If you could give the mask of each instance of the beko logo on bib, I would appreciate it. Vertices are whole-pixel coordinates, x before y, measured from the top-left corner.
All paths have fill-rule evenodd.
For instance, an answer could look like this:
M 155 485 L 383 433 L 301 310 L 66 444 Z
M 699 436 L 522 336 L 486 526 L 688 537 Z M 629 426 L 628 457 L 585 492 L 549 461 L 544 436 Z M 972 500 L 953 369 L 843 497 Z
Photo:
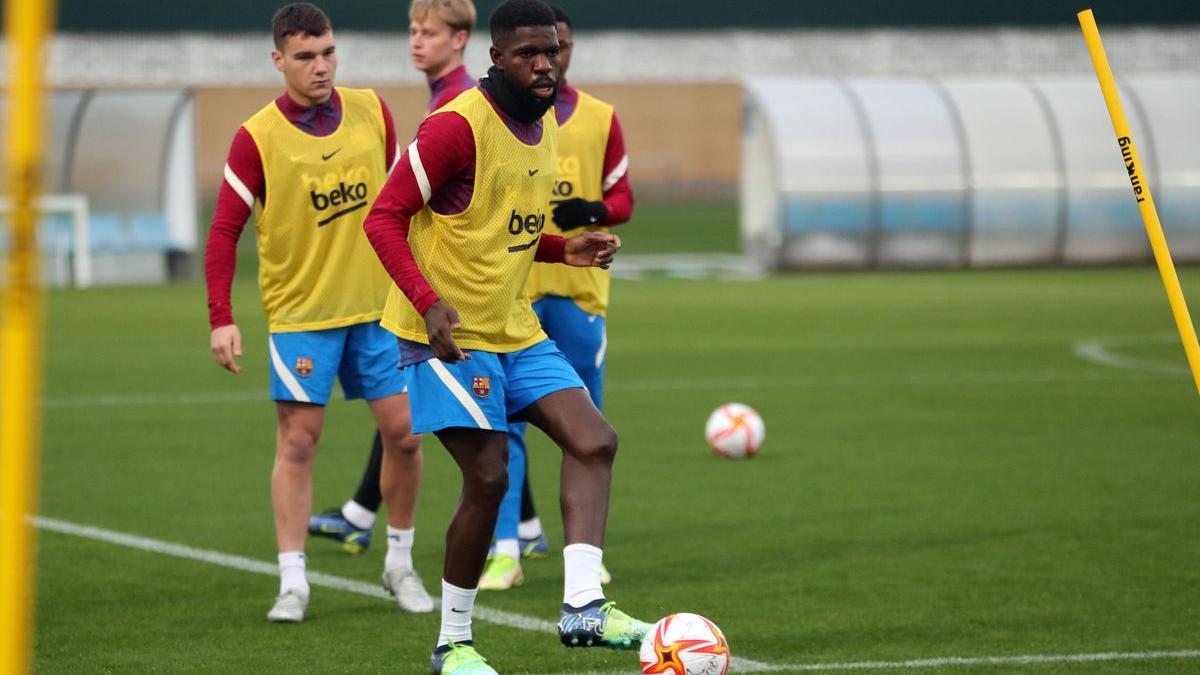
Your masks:
M 537 213 L 528 215 L 518 214 L 514 208 L 510 215 L 508 226 L 508 230 L 512 235 L 529 234 L 536 234 L 542 231 L 545 225 L 545 214 L 540 212 L 540 209 Z
M 343 172 L 330 172 L 318 177 L 305 173 L 301 175 L 301 179 L 308 190 L 312 206 L 318 211 L 324 211 L 331 208 L 349 206 L 355 209 L 365 206 L 369 190 L 366 181 L 370 175 L 369 169 L 363 167 L 347 169 Z M 329 221 L 321 221 L 321 226 Z

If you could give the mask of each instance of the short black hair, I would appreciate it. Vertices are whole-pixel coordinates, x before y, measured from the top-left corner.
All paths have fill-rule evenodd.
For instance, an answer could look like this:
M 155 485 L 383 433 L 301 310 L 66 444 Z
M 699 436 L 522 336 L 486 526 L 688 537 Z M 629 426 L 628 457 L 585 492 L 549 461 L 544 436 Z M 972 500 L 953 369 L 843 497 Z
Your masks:
M 506 0 L 494 10 L 490 18 L 489 25 L 493 43 L 497 42 L 501 37 L 515 33 L 521 27 L 554 27 L 556 22 L 555 13 L 543 0 Z
M 286 39 L 293 35 L 306 35 L 312 37 L 319 37 L 332 29 L 330 20 L 322 10 L 311 3 L 303 2 L 287 4 L 277 10 L 272 19 L 272 31 L 275 45 L 277 49 L 282 47 Z
M 573 24 L 570 18 L 562 8 L 552 3 L 550 6 L 555 16 L 556 23 L 564 23 L 569 29 L 573 30 Z

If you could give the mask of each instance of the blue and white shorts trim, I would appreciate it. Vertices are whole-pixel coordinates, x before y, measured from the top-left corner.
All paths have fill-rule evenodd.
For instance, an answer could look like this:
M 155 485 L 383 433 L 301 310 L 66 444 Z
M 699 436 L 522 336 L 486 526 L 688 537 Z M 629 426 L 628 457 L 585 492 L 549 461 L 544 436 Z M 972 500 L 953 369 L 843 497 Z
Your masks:
M 509 353 L 498 353 L 468 350 L 471 359 L 452 364 L 445 363 L 435 358 L 402 368 L 409 378 L 413 426 L 413 433 L 433 432 L 449 428 L 471 428 L 507 432 L 510 419 L 541 398 L 560 390 L 585 387 L 583 382 L 551 340 L 545 340 L 525 349 Z
M 301 402 L 326 405 L 331 395 L 335 379 L 340 382 L 346 399 L 362 398 L 372 401 L 407 391 L 406 373 L 398 369 L 399 352 L 395 337 L 374 321 L 338 328 L 316 331 L 273 333 L 268 337 L 271 368 L 270 385 L 272 400 Z

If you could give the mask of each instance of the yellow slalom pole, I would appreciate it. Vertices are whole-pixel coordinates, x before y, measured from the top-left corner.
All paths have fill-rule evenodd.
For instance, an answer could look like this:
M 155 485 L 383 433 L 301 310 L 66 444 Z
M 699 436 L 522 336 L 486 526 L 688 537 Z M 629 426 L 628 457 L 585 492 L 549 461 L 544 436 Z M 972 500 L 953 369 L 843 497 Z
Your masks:
M 42 163 L 44 41 L 51 22 L 54 0 L 7 0 L 5 4 L 9 104 L 8 127 L 6 135 L 7 169 L 13 209 L 7 285 L 4 289 L 0 346 L 4 366 L 0 369 L 0 672 L 18 674 L 30 672 L 32 623 L 35 580 L 35 535 L 29 520 L 35 506 L 41 420 L 43 302 L 40 279 L 34 198 L 40 192 Z
M 1090 9 L 1077 14 L 1111 119 L 1121 153 L 1175 320 L 1198 393 L 1200 393 L 1200 346 L 1167 244 L 1148 183 L 1145 177 L 1128 122 L 1120 100 L 1118 90 L 1101 39 L 1093 13 Z

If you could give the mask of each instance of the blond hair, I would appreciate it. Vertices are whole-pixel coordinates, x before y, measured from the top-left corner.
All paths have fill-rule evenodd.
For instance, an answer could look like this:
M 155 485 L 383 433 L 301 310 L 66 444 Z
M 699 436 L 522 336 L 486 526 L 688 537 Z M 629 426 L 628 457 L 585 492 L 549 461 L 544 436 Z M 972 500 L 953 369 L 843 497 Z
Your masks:
M 464 30 L 470 33 L 474 28 L 477 16 L 475 6 L 471 0 L 412 0 L 409 10 L 410 21 L 423 21 L 431 12 L 449 26 L 454 31 Z

